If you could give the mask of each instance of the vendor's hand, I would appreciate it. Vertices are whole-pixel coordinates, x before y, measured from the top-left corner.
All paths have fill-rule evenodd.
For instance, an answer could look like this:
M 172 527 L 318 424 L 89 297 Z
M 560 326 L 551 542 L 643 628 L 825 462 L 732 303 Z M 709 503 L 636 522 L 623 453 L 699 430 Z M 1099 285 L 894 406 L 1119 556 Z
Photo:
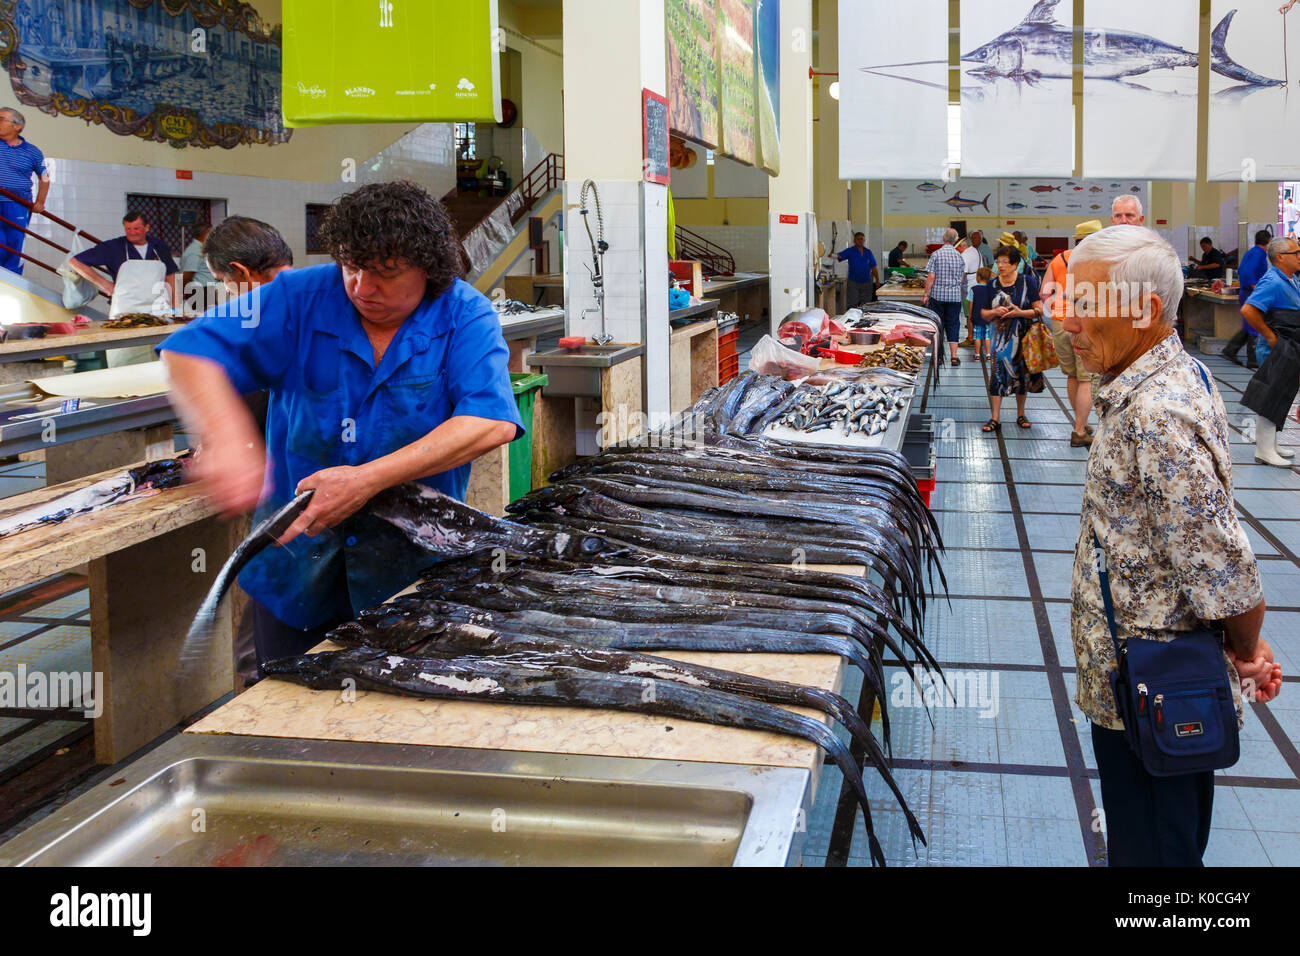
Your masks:
M 31 209 L 32 213 L 43 213 L 45 209 L 44 203 L 39 201 L 33 203 Z
M 369 470 L 364 466 L 339 466 L 324 469 L 304 478 L 295 489 L 295 495 L 312 488 L 316 490 L 307 508 L 278 540 L 278 544 L 284 544 L 303 533 L 313 537 L 328 528 L 335 526 L 359 510 L 381 489 L 372 482 Z
M 1270 349 L 1275 348 L 1278 340 L 1276 333 L 1269 331 L 1260 334 L 1265 338 Z
M 259 502 L 264 482 L 266 469 L 265 451 L 261 441 L 254 436 L 253 441 L 240 441 L 235 438 L 207 440 L 193 465 L 203 492 L 214 498 L 222 514 L 228 517 L 244 514 L 252 510 Z

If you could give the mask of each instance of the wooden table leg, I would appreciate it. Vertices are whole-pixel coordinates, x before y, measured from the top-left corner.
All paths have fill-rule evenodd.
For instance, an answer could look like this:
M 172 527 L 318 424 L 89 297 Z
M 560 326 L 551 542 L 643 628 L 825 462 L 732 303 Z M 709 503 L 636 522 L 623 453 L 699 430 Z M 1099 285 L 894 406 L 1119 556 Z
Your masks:
M 103 711 L 95 721 L 95 756 L 98 763 L 113 764 L 233 689 L 232 634 L 229 601 L 223 609 L 210 640 L 201 648 L 189 682 L 179 683 L 179 654 L 195 612 L 246 526 L 210 518 L 89 562 L 89 579 L 93 671 L 103 675 Z

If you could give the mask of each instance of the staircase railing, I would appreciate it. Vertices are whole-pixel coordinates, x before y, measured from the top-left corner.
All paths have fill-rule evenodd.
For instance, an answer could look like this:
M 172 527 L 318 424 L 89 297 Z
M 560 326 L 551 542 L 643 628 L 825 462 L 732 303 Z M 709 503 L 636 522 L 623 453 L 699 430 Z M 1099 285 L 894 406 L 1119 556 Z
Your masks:
M 35 211 L 31 200 L 0 186 L 0 198 L 21 204 L 31 210 L 33 216 L 41 216 L 94 244 L 98 244 L 100 240 L 71 223 L 47 211 Z M 0 223 L 19 230 L 30 238 L 34 238 L 62 253 L 64 257 L 73 254 L 71 250 L 25 226 L 21 226 L 4 216 L 0 216 Z M 0 241 L 0 250 L 13 254 L 28 262 L 36 265 L 57 277 L 57 266 L 52 266 L 22 251 L 15 249 Z M 103 292 L 97 290 L 97 295 L 104 296 Z M 28 246 L 24 240 L 24 247 Z
M 704 272 L 714 276 L 735 274 L 736 269 L 734 257 L 729 251 L 681 225 L 676 225 L 677 256 L 678 260 L 691 260 L 700 261 Z
M 541 198 L 560 187 L 564 179 L 563 156 L 552 152 L 526 174 L 515 187 L 490 209 L 461 239 L 467 270 L 477 272 L 486 266 L 486 261 L 492 254 L 493 237 L 500 240 L 507 229 L 512 226 Z

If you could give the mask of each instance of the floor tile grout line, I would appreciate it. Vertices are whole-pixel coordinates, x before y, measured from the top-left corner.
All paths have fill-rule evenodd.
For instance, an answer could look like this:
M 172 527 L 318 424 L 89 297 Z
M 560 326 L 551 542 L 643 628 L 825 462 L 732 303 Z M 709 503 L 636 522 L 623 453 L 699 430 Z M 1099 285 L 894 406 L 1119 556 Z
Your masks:
M 1087 822 L 1093 818 L 1094 798 L 1091 789 L 1083 775 L 1085 769 L 1081 743 L 1070 714 L 1070 707 L 1046 605 L 1043 600 L 1023 515 L 1020 511 L 1018 492 L 1004 437 L 999 430 L 994 435 L 1002 462 L 1008 497 L 1034 613 L 1043 659 L 1049 669 L 1046 673 L 1075 802 L 1081 839 L 1090 866 L 1102 866 L 1105 850 L 1104 844 L 1098 834 L 1092 832 Z M 989 375 L 986 363 L 981 361 L 981 369 L 987 384 Z
M 29 640 L 42 636 L 59 627 L 66 626 L 75 626 L 79 627 L 88 626 L 88 622 L 80 622 L 75 615 L 60 620 L 46 619 L 51 622 L 37 627 L 31 631 L 0 644 L 0 653 Z

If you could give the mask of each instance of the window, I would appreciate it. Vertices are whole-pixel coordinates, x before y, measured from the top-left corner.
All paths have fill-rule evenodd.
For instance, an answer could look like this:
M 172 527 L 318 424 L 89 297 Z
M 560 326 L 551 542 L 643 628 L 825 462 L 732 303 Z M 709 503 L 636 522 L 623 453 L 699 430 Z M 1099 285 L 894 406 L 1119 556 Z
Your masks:
M 455 123 L 454 128 L 454 135 L 458 159 L 476 159 L 476 123 Z
M 306 248 L 307 254 L 328 254 L 328 250 L 319 237 L 319 230 L 325 214 L 330 207 L 329 204 L 321 204 L 307 203 L 306 208 Z

